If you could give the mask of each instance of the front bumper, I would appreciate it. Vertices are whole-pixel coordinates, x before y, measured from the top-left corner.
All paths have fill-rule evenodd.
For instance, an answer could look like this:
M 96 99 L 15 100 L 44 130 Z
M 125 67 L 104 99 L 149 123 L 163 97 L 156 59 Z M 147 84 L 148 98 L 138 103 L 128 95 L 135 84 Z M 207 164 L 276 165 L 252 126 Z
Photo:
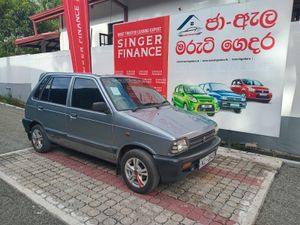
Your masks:
M 246 99 L 253 100 L 265 100 L 270 101 L 272 98 L 272 93 L 260 93 L 250 92 L 246 97 L 248 98 Z
M 199 160 L 203 158 L 209 154 L 217 150 L 221 140 L 218 136 L 194 149 L 189 150 L 186 152 L 174 157 L 168 156 L 153 155 L 154 160 L 159 172 L 162 183 L 169 182 L 174 182 L 182 179 L 194 170 L 199 167 Z M 193 167 L 187 170 L 182 170 L 182 165 L 187 162 L 191 162 Z
M 221 100 L 219 104 L 220 106 L 220 108 L 225 109 L 223 108 L 232 109 L 245 109 L 247 105 L 247 104 L 246 100 L 245 102 L 235 102 L 223 100 Z
M 220 110 L 219 109 L 218 103 L 210 102 L 201 102 L 199 103 L 189 103 L 190 105 L 190 110 L 191 112 L 200 113 L 216 113 Z M 206 106 L 211 106 L 209 107 Z

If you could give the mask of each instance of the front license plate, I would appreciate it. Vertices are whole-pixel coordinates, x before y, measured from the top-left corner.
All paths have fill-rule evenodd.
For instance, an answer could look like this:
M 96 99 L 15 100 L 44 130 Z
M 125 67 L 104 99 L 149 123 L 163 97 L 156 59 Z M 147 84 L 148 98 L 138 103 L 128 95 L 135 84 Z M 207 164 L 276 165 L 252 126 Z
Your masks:
M 237 104 L 233 104 L 235 103 L 231 104 L 231 107 L 239 107 L 241 105 Z
M 202 159 L 199 160 L 199 169 L 201 168 L 210 162 L 215 158 L 216 154 L 216 152 L 213 152 L 211 153 Z
M 202 108 L 212 108 L 212 105 L 202 105 Z
M 262 93 L 259 95 L 264 97 L 268 95 L 264 93 L 263 93 Z

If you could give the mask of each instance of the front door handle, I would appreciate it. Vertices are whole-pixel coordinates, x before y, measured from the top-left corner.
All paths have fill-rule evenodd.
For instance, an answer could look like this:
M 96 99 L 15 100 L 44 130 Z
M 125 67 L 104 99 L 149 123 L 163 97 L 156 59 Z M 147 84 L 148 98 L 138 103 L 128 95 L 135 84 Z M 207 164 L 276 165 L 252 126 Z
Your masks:
M 38 111 L 43 111 L 44 108 L 42 106 L 38 106 Z
M 77 119 L 77 114 L 75 113 L 70 113 L 70 119 Z

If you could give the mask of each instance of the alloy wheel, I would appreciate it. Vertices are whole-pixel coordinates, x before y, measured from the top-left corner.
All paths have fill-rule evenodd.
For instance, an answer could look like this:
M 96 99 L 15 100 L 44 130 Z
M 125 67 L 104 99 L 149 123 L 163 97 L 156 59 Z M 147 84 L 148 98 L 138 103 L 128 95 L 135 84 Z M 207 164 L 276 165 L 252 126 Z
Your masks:
M 142 188 L 147 184 L 149 176 L 148 171 L 145 165 L 140 159 L 136 158 L 131 158 L 127 160 L 125 166 L 125 174 L 127 179 L 131 184 L 132 185 L 137 188 Z
M 32 132 L 32 141 L 35 148 L 39 150 L 43 147 L 43 136 L 40 130 L 36 129 Z

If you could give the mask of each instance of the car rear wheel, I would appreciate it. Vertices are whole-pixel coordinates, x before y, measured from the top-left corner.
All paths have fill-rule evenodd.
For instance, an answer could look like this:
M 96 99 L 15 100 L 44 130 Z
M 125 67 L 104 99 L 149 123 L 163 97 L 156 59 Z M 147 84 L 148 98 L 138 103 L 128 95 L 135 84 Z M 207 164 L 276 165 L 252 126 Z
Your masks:
M 143 194 L 148 193 L 152 191 L 156 188 L 159 183 L 160 177 L 151 155 L 144 151 L 139 149 L 135 149 L 129 151 L 125 153 L 121 160 L 121 170 L 122 176 L 125 182 L 129 188 L 135 192 Z
M 36 151 L 40 153 L 44 153 L 49 151 L 51 147 L 51 143 L 46 135 L 45 131 L 44 130 L 41 126 L 37 124 L 38 125 L 33 126 L 33 127 L 31 130 L 31 141 L 32 145 L 35 150 Z
M 208 116 L 214 116 L 216 114 L 214 113 L 207 113 Z

